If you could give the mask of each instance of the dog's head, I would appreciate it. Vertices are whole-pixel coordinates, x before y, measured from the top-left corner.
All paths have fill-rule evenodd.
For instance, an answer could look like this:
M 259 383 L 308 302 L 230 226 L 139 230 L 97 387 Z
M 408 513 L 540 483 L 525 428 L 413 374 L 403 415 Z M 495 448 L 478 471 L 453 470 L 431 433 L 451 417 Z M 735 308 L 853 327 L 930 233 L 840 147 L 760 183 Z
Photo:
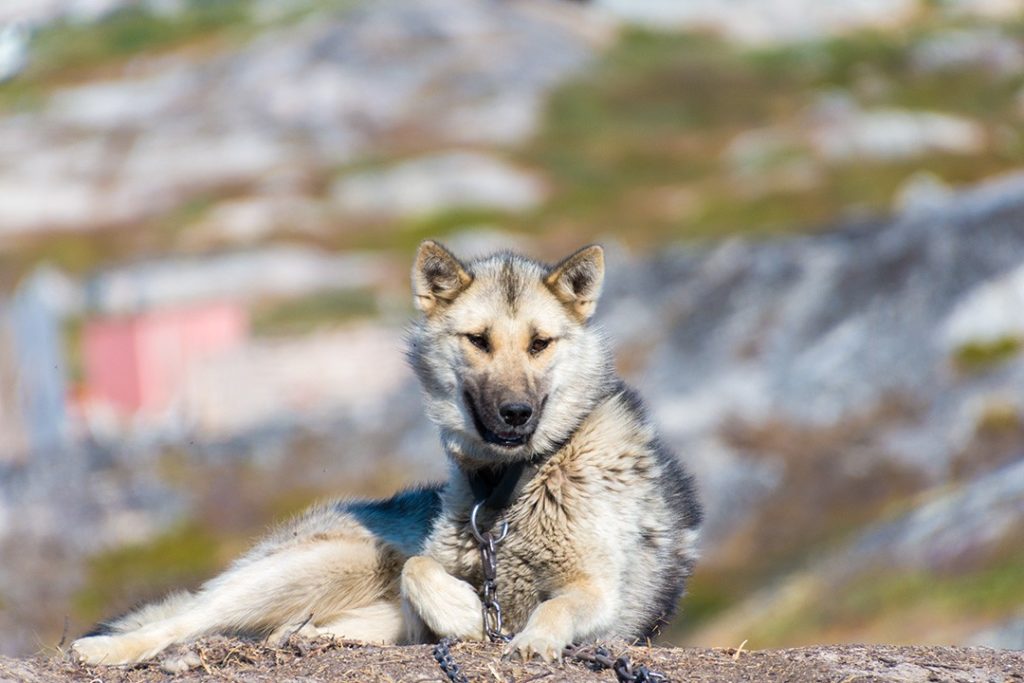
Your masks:
M 411 334 L 409 356 L 426 392 L 428 414 L 440 426 L 447 451 L 480 462 L 508 461 L 549 452 L 570 434 L 600 396 L 605 394 L 612 379 L 609 356 L 602 336 L 589 325 L 602 286 L 604 270 L 603 250 L 598 246 L 584 247 L 551 268 L 512 253 L 501 253 L 464 264 L 437 242 L 427 241 L 420 246 L 412 274 L 415 303 L 423 315 Z

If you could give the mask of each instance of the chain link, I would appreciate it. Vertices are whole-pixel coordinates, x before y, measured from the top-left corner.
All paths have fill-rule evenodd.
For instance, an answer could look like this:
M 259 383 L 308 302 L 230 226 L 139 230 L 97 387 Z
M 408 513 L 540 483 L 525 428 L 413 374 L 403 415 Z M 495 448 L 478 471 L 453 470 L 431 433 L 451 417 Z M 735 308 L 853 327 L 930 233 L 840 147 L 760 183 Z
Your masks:
M 581 646 L 571 646 L 566 647 L 563 652 L 563 657 L 578 661 L 594 671 L 610 669 L 614 672 L 619 683 L 662 683 L 668 680 L 664 675 L 654 672 L 642 665 L 634 667 L 628 657 L 624 655 L 614 659 L 612 655 L 606 648 L 598 646 L 589 651 Z
M 483 578 L 481 594 L 483 624 L 485 632 L 491 642 L 509 642 L 513 636 L 503 633 L 502 613 L 497 594 L 497 546 L 508 534 L 508 522 L 504 518 L 500 522 L 500 532 L 496 537 L 489 531 L 481 531 L 477 519 L 479 510 L 484 503 L 475 504 L 470 516 L 471 530 L 480 547 Z M 668 680 L 664 675 L 654 672 L 642 665 L 634 667 L 629 658 L 624 655 L 616 658 L 604 647 L 596 647 L 589 651 L 583 647 L 569 645 L 563 651 L 563 657 L 578 661 L 594 671 L 612 669 L 619 683 L 663 683 Z M 452 683 L 470 683 L 454 659 L 451 653 L 451 645 L 457 641 L 446 636 L 438 642 L 434 649 L 434 658 Z
M 456 640 L 452 638 L 446 637 L 440 640 L 435 646 L 433 652 L 434 657 L 442 671 L 448 678 L 451 683 L 469 683 L 468 679 L 452 656 L 450 649 Z
M 495 537 L 491 531 L 481 531 L 478 521 L 478 512 L 485 503 L 479 502 L 473 507 L 470 518 L 471 531 L 478 542 L 481 555 L 481 564 L 483 579 L 481 594 L 483 626 L 486 634 L 492 642 L 507 642 L 511 638 L 503 633 L 502 613 L 497 593 L 497 545 L 504 539 L 508 532 L 508 521 L 502 517 L 500 521 L 500 533 Z
M 481 554 L 484 579 L 482 585 L 481 598 L 483 614 L 483 625 L 488 638 L 493 642 L 503 642 L 509 640 L 509 636 L 503 633 L 503 622 L 501 608 L 497 595 L 496 570 L 496 542 L 489 534 L 485 534 L 486 542 L 481 544 Z

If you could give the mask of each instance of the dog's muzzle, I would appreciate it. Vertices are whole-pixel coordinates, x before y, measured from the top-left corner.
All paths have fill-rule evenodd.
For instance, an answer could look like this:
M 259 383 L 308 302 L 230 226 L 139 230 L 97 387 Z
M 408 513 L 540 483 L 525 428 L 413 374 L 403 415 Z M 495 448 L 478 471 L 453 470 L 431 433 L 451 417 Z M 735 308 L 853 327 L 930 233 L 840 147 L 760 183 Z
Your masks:
M 487 443 L 508 448 L 515 448 L 526 444 L 535 432 L 544 403 L 537 409 L 528 403 L 520 401 L 501 402 L 494 411 L 482 410 L 468 390 L 464 394 L 464 400 L 472 416 L 474 424 L 480 437 Z

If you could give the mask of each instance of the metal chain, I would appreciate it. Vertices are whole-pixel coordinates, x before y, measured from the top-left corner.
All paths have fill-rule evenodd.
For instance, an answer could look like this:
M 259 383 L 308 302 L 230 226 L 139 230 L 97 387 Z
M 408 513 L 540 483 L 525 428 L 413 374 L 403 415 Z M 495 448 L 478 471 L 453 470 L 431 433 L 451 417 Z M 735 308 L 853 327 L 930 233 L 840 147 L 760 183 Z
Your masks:
M 584 664 L 593 671 L 598 671 L 610 669 L 614 672 L 619 683 L 662 683 L 668 680 L 663 674 L 652 671 L 642 664 L 634 668 L 629 658 L 625 655 L 615 658 L 606 648 L 598 646 L 589 652 L 581 646 L 567 646 L 563 652 L 563 657 L 569 658 Z
M 449 637 L 444 637 L 435 646 L 432 654 L 443 672 L 448 678 L 451 683 L 469 683 L 468 679 L 452 656 L 450 649 L 456 640 Z
M 484 505 L 480 501 L 472 509 L 470 519 L 472 533 L 479 543 L 483 576 L 481 596 L 484 629 L 491 642 L 509 642 L 513 636 L 503 633 L 502 613 L 497 594 L 497 546 L 508 534 L 508 521 L 502 518 L 500 532 L 496 537 L 489 531 L 480 531 L 477 519 L 479 509 Z M 616 658 L 604 647 L 596 647 L 590 652 L 580 646 L 569 645 L 563 651 L 563 657 L 578 661 L 594 671 L 610 669 L 615 673 L 618 683 L 662 683 L 668 680 L 664 675 L 653 671 L 642 665 L 634 667 L 626 655 Z M 454 659 L 451 653 L 451 646 L 457 640 L 446 636 L 438 642 L 433 651 L 435 660 L 452 683 L 470 683 Z
M 478 502 L 472 509 L 470 518 L 471 530 L 479 545 L 483 578 L 481 597 L 483 625 L 486 634 L 492 642 L 507 642 L 511 637 L 502 633 L 503 625 L 501 609 L 497 594 L 497 546 L 508 534 L 508 520 L 503 518 L 500 522 L 500 531 L 496 537 L 489 531 L 481 531 L 478 522 L 478 513 L 484 502 Z

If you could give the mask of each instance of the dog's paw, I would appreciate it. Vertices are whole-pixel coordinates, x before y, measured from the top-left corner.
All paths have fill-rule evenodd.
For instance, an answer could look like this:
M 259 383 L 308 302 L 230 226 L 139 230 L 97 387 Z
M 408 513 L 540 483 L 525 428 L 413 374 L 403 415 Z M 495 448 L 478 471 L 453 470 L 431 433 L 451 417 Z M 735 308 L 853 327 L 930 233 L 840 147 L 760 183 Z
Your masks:
M 528 625 L 525 629 L 516 636 L 509 644 L 505 652 L 505 656 L 512 656 L 518 654 L 525 662 L 536 656 L 547 662 L 561 661 L 564 649 L 568 643 L 565 639 L 540 627 Z
M 305 622 L 289 623 L 281 626 L 267 637 L 267 642 L 273 646 L 278 647 L 284 647 L 292 636 L 296 636 L 311 639 L 315 638 L 323 634 L 319 628 L 315 626 L 307 619 Z
M 82 638 L 75 641 L 71 644 L 71 654 L 79 662 L 86 665 L 113 665 L 134 663 L 140 659 L 138 651 L 129 644 L 123 636 L 114 636 L 103 635 Z
M 401 579 L 402 595 L 432 632 L 440 636 L 449 636 L 467 640 L 485 640 L 482 613 L 482 605 L 475 589 L 467 583 L 450 575 L 435 559 L 423 556 L 414 556 L 408 560 L 404 566 Z
M 166 657 L 160 661 L 160 669 L 164 672 L 170 674 L 179 674 L 197 668 L 203 664 L 197 652 L 190 651 L 183 654 Z

